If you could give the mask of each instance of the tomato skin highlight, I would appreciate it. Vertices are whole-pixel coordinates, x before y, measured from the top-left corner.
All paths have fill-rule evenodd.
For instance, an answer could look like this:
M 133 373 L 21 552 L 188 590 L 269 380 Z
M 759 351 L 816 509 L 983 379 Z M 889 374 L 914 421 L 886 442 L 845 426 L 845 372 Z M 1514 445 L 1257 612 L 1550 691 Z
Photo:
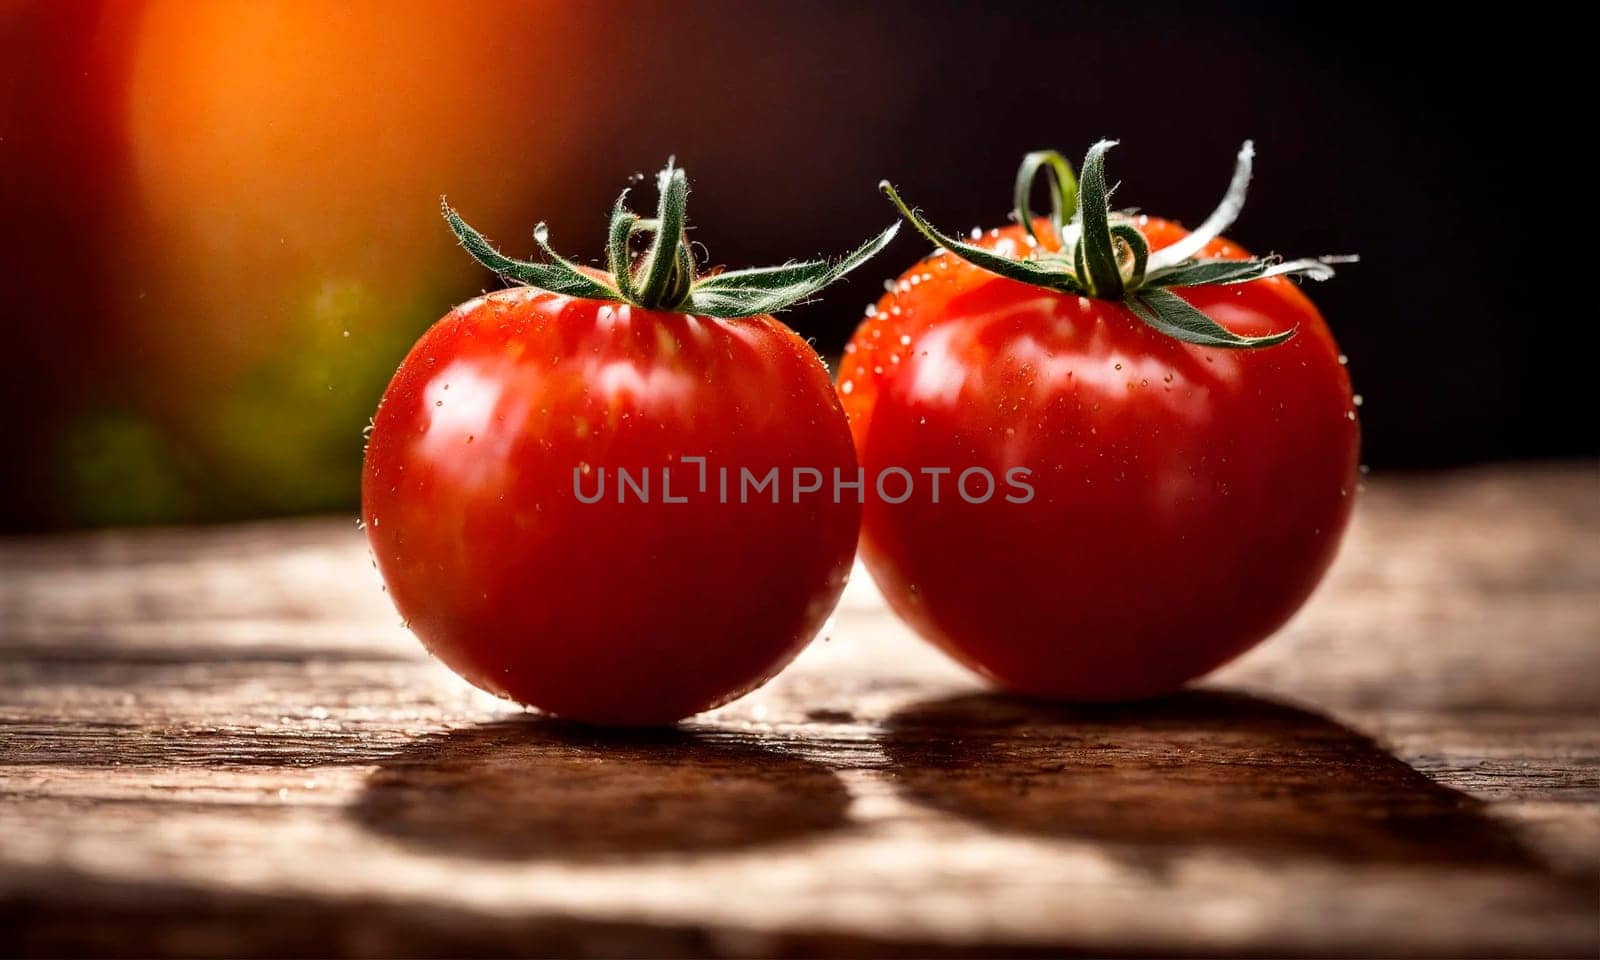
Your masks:
M 1019 692 L 1084 701 L 1135 699 L 1169 693 L 1242 653 L 1278 629 L 1306 600 L 1332 561 L 1349 516 L 1359 477 L 1359 432 L 1348 376 L 1322 316 L 1295 284 L 1283 278 L 1176 292 L 1237 334 L 1260 335 L 1299 328 L 1287 343 L 1260 350 L 1226 350 L 1182 344 L 1147 327 L 1118 303 L 1060 294 L 997 276 L 940 252 L 905 272 L 850 341 L 838 384 L 866 475 L 888 468 L 953 468 L 935 504 L 926 485 L 903 505 L 868 498 L 863 517 L 861 555 L 892 608 L 922 636 L 997 684 Z M 983 504 L 965 503 L 951 483 L 964 467 L 982 466 L 1000 481 L 1013 468 L 1031 469 L 1032 500 L 1015 504 L 998 494 Z M 1133 222 L 1157 250 L 1186 234 L 1171 222 L 1141 216 Z M 1018 256 L 1027 251 L 1020 226 L 987 233 L 980 244 Z M 1245 252 L 1219 238 L 1203 251 L 1208 258 L 1244 258 Z
M 776 674 L 817 633 L 836 603 L 852 563 L 861 508 L 851 496 L 836 504 L 829 488 L 794 500 L 788 478 L 795 466 L 855 477 L 855 452 L 827 373 L 808 345 L 770 315 L 722 321 L 523 289 L 503 290 L 458 307 L 423 335 L 396 373 L 375 418 L 363 478 L 363 517 L 374 556 L 399 611 L 429 650 L 472 683 L 493 693 L 572 720 L 617 725 L 666 724 L 734 699 Z M 783 477 L 778 504 L 763 493 L 739 503 L 739 469 L 760 475 L 775 466 Z M 650 502 L 641 502 L 634 488 L 618 503 L 619 468 L 650 479 Z M 730 471 L 729 503 L 720 503 L 718 467 Z M 594 504 L 579 501 L 576 491 L 592 498 L 603 469 L 606 493 Z M 683 457 L 706 457 L 706 493 L 700 493 L 700 467 Z M 663 497 L 661 469 L 670 467 L 671 499 Z

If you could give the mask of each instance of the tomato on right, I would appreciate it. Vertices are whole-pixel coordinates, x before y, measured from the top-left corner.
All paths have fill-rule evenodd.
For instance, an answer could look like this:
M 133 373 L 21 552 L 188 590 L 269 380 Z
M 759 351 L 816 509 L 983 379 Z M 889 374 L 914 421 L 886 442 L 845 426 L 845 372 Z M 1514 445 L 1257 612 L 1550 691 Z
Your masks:
M 1193 235 L 1167 220 L 1104 213 L 1104 144 L 1084 162 L 1082 191 L 1063 161 L 1050 170 L 1057 194 L 1054 219 L 1034 218 L 1025 199 L 1039 164 L 1019 175 L 1019 223 L 957 242 L 902 206 L 902 211 L 941 248 L 894 281 L 847 346 L 837 385 L 867 477 L 898 468 L 915 478 L 914 494 L 900 503 L 870 494 L 864 507 L 860 554 L 890 605 L 918 633 L 978 673 L 1016 692 L 1085 701 L 1133 700 L 1171 692 L 1245 651 L 1277 630 L 1307 599 L 1332 561 L 1349 517 L 1359 478 L 1359 424 L 1344 360 L 1321 314 L 1286 273 L 1329 274 L 1327 261 L 1257 261 L 1218 235 L 1238 211 L 1221 209 Z M 1247 144 L 1229 197 L 1242 203 L 1250 156 Z

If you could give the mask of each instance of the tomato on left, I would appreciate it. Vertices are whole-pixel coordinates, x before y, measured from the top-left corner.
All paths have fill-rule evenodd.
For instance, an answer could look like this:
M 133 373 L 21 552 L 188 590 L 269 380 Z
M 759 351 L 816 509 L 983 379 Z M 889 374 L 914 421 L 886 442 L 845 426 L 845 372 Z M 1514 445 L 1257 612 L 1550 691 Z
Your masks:
M 425 333 L 401 364 L 376 413 L 365 462 L 362 517 L 375 558 L 397 608 L 428 649 L 469 681 L 492 693 L 568 719 L 610 725 L 661 725 L 718 706 L 762 684 L 790 661 L 820 629 L 843 589 L 854 555 L 860 512 L 858 500 L 813 487 L 818 478 L 855 477 L 857 466 L 849 429 L 825 368 L 809 345 L 769 314 L 809 297 L 889 243 L 893 227 L 834 265 L 819 261 L 698 276 L 683 226 L 686 177 L 669 165 L 660 178 L 661 203 L 655 219 L 639 220 L 619 200 L 613 211 L 605 272 L 571 264 L 550 250 L 542 223 L 534 234 L 549 259 L 535 264 L 504 258 L 447 206 L 446 217 L 469 253 L 502 275 L 521 284 L 461 304 Z M 745 476 L 777 483 L 751 491 Z M 642 253 L 629 244 L 643 234 L 652 237 Z

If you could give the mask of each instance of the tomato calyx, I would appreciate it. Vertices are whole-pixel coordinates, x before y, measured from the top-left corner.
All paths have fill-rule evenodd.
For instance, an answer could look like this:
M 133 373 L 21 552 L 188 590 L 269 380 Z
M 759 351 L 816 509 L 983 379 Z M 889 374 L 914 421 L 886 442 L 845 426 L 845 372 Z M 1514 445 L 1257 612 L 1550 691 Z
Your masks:
M 657 178 L 659 201 L 655 218 L 641 218 L 626 207 L 628 192 L 625 188 L 613 206 L 608 233 L 607 272 L 583 267 L 561 256 L 551 248 L 545 223 L 536 225 L 534 239 L 549 262 L 519 261 L 503 255 L 441 198 L 442 213 L 463 248 L 482 265 L 505 278 L 552 293 L 631 304 L 644 309 L 674 311 L 719 318 L 731 318 L 773 313 L 812 299 L 818 292 L 866 262 L 890 243 L 900 228 L 899 221 L 834 263 L 819 259 L 773 266 L 698 274 L 685 230 L 688 187 L 685 172 L 670 159 Z M 650 238 L 646 250 L 636 255 L 632 245 L 641 236 Z
M 1249 349 L 1273 346 L 1294 336 L 1296 329 L 1263 336 L 1241 336 L 1226 329 L 1173 292 L 1173 288 L 1237 284 L 1279 275 L 1296 275 L 1324 281 L 1334 275 L 1333 264 L 1355 262 L 1355 256 L 1329 256 L 1288 260 L 1277 257 L 1220 260 L 1199 257 L 1204 248 L 1235 222 L 1244 204 L 1254 159 L 1253 143 L 1246 141 L 1239 151 L 1232 180 L 1221 202 L 1199 227 L 1172 245 L 1153 251 L 1128 212 L 1111 211 L 1103 157 L 1117 141 L 1101 140 L 1091 147 L 1083 163 L 1081 182 L 1074 177 L 1070 163 L 1056 150 L 1028 153 L 1019 169 L 1014 195 L 1014 215 L 1026 231 L 1030 249 L 1023 257 L 1011 257 L 943 233 L 903 201 L 887 179 L 878 186 L 906 219 L 933 244 L 974 265 L 1004 277 L 1053 291 L 1120 302 L 1146 325 L 1179 341 L 1213 347 Z M 1045 175 L 1052 197 L 1051 236 L 1039 236 L 1029 198 L 1040 175 Z

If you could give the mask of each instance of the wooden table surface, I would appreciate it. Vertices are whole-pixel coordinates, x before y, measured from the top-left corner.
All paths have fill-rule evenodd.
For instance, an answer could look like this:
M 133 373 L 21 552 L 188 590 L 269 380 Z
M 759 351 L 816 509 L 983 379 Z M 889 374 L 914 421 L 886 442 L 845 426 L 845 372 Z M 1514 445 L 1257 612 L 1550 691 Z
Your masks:
M 1156 703 L 1088 710 L 997 697 L 913 638 L 885 611 L 865 574 L 856 576 L 827 635 L 768 688 L 673 731 L 620 736 L 512 713 L 426 658 L 389 607 L 352 520 L 0 540 L 0 954 L 732 954 L 1597 955 L 1600 923 L 1600 469 L 1582 465 L 1490 469 L 1372 482 L 1335 570 L 1308 608 L 1277 637 L 1184 695 Z

